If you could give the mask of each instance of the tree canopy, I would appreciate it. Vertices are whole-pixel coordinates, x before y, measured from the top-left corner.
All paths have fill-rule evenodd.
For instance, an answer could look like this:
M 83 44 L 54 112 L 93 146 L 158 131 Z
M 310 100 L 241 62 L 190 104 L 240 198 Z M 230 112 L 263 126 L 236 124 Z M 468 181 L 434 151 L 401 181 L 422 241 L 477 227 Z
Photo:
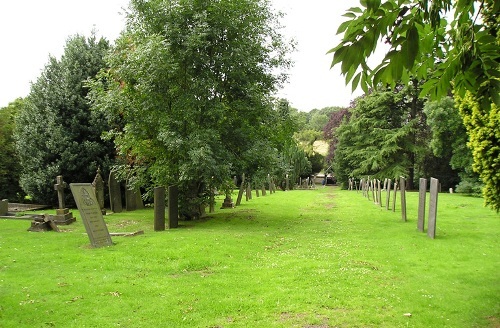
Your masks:
M 500 2 L 493 0 L 443 0 L 439 1 L 417 0 L 361 0 L 361 7 L 350 8 L 344 16 L 349 19 L 339 26 L 337 33 L 344 36 L 338 45 L 330 50 L 333 55 L 332 66 L 340 64 L 347 83 L 352 82 L 353 89 L 360 85 L 366 93 L 371 88 L 377 88 L 380 84 L 394 86 L 398 83 L 408 84 L 413 79 L 426 81 L 421 88 L 420 97 L 429 96 L 434 101 L 453 93 L 460 100 L 457 104 L 471 140 L 468 144 L 472 150 L 474 162 L 474 170 L 479 173 L 485 185 L 483 192 L 486 203 L 496 210 L 500 210 L 500 199 L 494 195 L 500 194 L 500 186 L 497 175 L 491 172 L 498 172 L 498 150 L 495 145 L 500 143 L 499 126 L 491 123 L 498 121 L 498 109 L 500 102 Z M 379 44 L 380 39 L 389 45 L 389 50 L 380 64 L 374 68 L 368 66 L 367 61 Z M 488 168 L 485 163 L 494 166 Z
M 88 91 L 84 86 L 84 81 L 94 76 L 105 64 L 103 58 L 109 48 L 108 42 L 103 39 L 97 40 L 95 36 L 87 38 L 77 35 L 67 40 L 63 54 L 60 60 L 51 56 L 40 77 L 32 84 L 30 92 L 17 116 L 15 135 L 17 151 L 22 169 L 20 183 L 24 191 L 36 201 L 51 204 L 56 203 L 57 197 L 53 187 L 57 175 L 62 175 L 67 182 L 91 182 L 99 166 L 106 171 L 114 157 L 114 149 L 112 143 L 104 142 L 101 138 L 102 131 L 107 130 L 106 120 L 98 113 L 90 111 L 90 103 L 86 98 Z
M 111 69 L 101 72 L 99 79 L 91 83 L 93 106 L 113 119 L 121 118 L 123 126 L 117 125 L 109 133 L 124 161 L 120 171 L 131 180 L 135 179 L 140 185 L 179 185 L 180 216 L 191 219 L 200 215 L 200 209 L 205 202 L 209 185 L 221 185 L 233 174 L 247 173 L 251 176 L 271 165 L 277 152 L 270 139 L 272 132 L 271 121 L 275 123 L 271 95 L 286 78 L 283 71 L 290 63 L 286 56 L 291 46 L 280 34 L 279 16 L 272 12 L 268 1 L 260 0 L 231 1 L 227 0 L 196 1 L 191 0 L 131 0 L 127 24 L 107 62 Z

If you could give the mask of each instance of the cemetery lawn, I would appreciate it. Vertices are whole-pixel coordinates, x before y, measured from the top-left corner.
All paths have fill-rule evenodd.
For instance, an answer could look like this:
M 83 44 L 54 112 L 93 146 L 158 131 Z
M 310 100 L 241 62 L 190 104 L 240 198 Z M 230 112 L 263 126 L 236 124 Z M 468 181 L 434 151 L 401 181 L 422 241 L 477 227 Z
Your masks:
M 132 237 L 112 237 L 115 245 L 98 249 L 91 248 L 78 212 L 73 210 L 78 222 L 68 226 L 60 226 L 64 232 L 27 232 L 30 221 L 0 219 L 0 327 L 324 327 L 500 327 L 500 215 L 484 207 L 482 199 L 453 194 L 439 194 L 436 240 L 416 230 L 418 192 L 407 193 L 408 222 L 402 222 L 399 204 L 395 213 L 378 207 L 355 191 L 345 191 L 330 187 L 313 190 L 281 192 L 253 199 L 234 209 L 220 210 L 220 199 L 215 213 L 202 220 L 180 223 L 180 229 L 153 232 L 153 209 L 107 215 L 105 219 L 110 232 L 132 232 L 143 229 L 145 234 Z

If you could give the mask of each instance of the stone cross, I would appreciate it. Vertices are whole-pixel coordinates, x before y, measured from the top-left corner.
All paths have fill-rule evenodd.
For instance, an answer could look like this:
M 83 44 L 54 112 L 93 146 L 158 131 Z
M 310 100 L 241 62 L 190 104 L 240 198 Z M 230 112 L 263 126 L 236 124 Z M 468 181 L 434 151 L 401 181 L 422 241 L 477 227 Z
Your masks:
M 65 199 L 64 190 L 67 186 L 66 182 L 63 181 L 63 177 L 60 175 L 56 177 L 56 182 L 57 182 L 54 186 L 54 190 L 56 190 L 58 194 L 59 208 L 59 209 L 63 209 L 66 208 L 65 205 Z

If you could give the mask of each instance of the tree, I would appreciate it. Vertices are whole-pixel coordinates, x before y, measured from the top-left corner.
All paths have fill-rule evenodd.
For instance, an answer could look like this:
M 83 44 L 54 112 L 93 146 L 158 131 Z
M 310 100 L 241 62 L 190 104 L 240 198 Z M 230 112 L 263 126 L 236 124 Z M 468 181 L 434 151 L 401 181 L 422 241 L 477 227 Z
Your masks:
M 107 128 L 106 120 L 99 113 L 91 112 L 89 102 L 86 98 L 88 91 L 83 82 L 97 73 L 105 64 L 103 59 L 109 48 L 108 42 L 103 39 L 97 40 L 94 35 L 87 39 L 82 36 L 77 35 L 67 40 L 63 55 L 59 61 L 51 56 L 41 75 L 33 85 L 22 109 L 18 114 L 15 133 L 16 145 L 22 169 L 20 183 L 24 191 L 40 203 L 55 204 L 57 199 L 53 187 L 56 175 L 62 175 L 67 182 L 91 182 L 99 166 L 106 172 L 114 156 L 113 144 L 102 140 L 101 135 Z
M 473 172 L 472 168 L 473 160 L 471 152 L 467 146 L 468 138 L 467 132 L 462 119 L 459 113 L 456 109 L 454 100 L 450 97 L 445 97 L 438 101 L 430 101 L 425 104 L 424 111 L 427 117 L 427 123 L 429 126 L 432 134 L 430 142 L 430 147 L 434 156 L 443 160 L 449 164 L 447 170 L 450 174 L 449 179 L 454 180 L 454 175 L 458 174 L 460 182 L 457 179 L 455 185 L 459 182 L 457 186 L 457 192 L 462 192 L 474 194 L 480 194 L 482 186 L 479 180 L 478 174 Z M 437 160 L 433 159 L 434 163 Z
M 368 95 L 357 99 L 355 106 L 351 110 L 351 116 L 348 122 L 344 121 L 334 132 L 338 139 L 337 146 L 334 156 L 334 171 L 340 184 L 346 185 L 349 177 L 357 177 L 368 175 L 382 179 L 389 177 L 395 177 L 404 176 L 408 177 L 408 188 L 412 188 L 415 178 L 420 170 L 422 157 L 426 147 L 426 131 L 425 118 L 422 111 L 423 105 L 420 101 L 415 103 L 417 87 L 404 88 L 399 86 L 395 89 L 388 89 L 381 91 L 375 91 Z
M 127 25 L 108 60 L 109 70 L 101 72 L 99 79 L 91 83 L 93 106 L 113 119 L 121 117 L 125 125 L 112 130 L 109 134 L 126 162 L 121 171 L 139 184 L 152 186 L 177 184 L 179 188 L 180 216 L 187 219 L 199 217 L 206 203 L 209 184 L 222 185 L 231 174 L 247 173 L 251 176 L 269 164 L 269 157 L 277 154 L 270 140 L 273 111 L 270 96 L 287 77 L 280 72 L 290 64 L 286 56 L 290 48 L 279 32 L 278 16 L 272 12 L 267 0 L 216 0 L 206 1 L 184 0 L 132 0 L 127 18 Z
M 338 33 L 343 33 L 343 40 L 329 52 L 334 53 L 332 66 L 341 63 L 341 70 L 347 82 L 351 81 L 354 89 L 359 83 L 366 93 L 370 87 L 375 87 L 380 83 L 394 85 L 400 81 L 407 83 L 414 78 L 427 80 L 422 88 L 421 96 L 429 95 L 433 101 L 447 95 L 452 88 L 458 98 L 465 98 L 467 92 L 474 97 L 482 113 L 487 114 L 500 106 L 500 36 L 498 32 L 500 24 L 500 2 L 495 0 L 433 1 L 423 0 L 388 0 L 383 3 L 379 0 L 362 0 L 361 7 L 351 7 L 345 15 L 350 19 L 339 26 Z M 371 70 L 367 63 L 367 59 L 373 52 L 382 38 L 391 47 L 380 65 Z M 496 149 L 479 149 L 473 149 L 473 155 L 484 151 L 484 156 L 474 156 L 474 166 L 476 170 L 487 169 L 483 164 L 487 157 L 490 163 L 495 162 Z M 496 209 L 500 209 L 500 200 L 493 196 L 500 194 L 500 189 L 487 189 L 484 194 L 487 203 Z M 497 135 L 499 126 L 485 125 L 483 131 L 489 128 L 489 132 L 482 135 Z M 483 181 L 486 185 L 495 188 L 499 186 L 496 181 Z M 480 136 L 477 142 L 469 144 L 473 147 L 477 147 L 483 144 Z M 495 144 L 483 139 L 485 145 L 491 146 Z M 464 116 L 464 123 L 475 120 Z M 482 178 L 492 178 L 495 176 L 487 173 Z M 448 22 L 446 15 L 453 16 Z M 461 111 L 467 115 L 468 111 Z
M 13 136 L 15 127 L 15 118 L 17 114 L 21 109 L 23 105 L 23 98 L 18 98 L 6 107 L 0 109 L 0 143 L 2 151 L 0 158 L 0 199 L 8 199 L 12 201 L 22 201 L 22 191 L 19 185 L 19 177 L 21 169 L 15 147 L 15 141 Z

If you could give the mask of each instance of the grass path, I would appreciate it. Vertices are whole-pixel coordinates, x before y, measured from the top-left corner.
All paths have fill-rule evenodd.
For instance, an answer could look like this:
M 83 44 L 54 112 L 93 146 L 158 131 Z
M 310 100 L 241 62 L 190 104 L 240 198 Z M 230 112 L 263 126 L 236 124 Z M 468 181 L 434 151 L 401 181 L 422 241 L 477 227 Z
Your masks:
M 0 220 L 0 327 L 324 327 L 500 327 L 500 303 L 500 216 L 482 206 L 482 199 L 440 193 L 437 232 L 437 239 L 432 240 L 416 230 L 416 193 L 407 193 L 409 222 L 401 223 L 399 210 L 393 213 L 376 206 L 357 193 L 327 187 L 312 191 L 281 192 L 252 200 L 233 210 L 218 210 L 205 220 L 183 223 L 179 229 L 162 232 L 153 232 L 153 211 L 149 209 L 105 216 L 111 232 L 145 230 L 145 234 L 134 237 L 114 237 L 115 246 L 91 250 L 81 221 L 67 227 L 64 233 L 27 233 L 28 221 Z

